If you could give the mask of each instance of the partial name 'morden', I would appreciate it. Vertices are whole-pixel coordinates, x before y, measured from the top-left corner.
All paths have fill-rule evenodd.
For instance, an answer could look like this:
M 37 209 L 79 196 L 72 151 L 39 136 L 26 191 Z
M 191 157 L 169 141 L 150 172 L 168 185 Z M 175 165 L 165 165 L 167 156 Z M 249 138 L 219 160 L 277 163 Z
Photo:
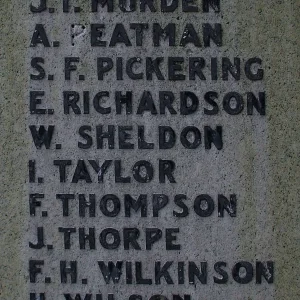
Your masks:
M 154 0 L 91 0 L 91 12 L 97 12 L 106 6 L 107 12 L 137 12 L 135 11 L 144 12 L 156 12 L 160 11 L 166 13 L 171 13 L 176 11 L 187 12 L 199 12 L 208 13 L 211 11 L 216 13 L 220 13 L 220 4 L 221 0 Z M 30 8 L 31 12 L 35 13 L 39 13 L 47 10 L 47 0 L 40 0 L 39 3 L 31 3 Z M 69 12 L 70 0 L 64 0 L 62 6 L 63 8 L 63 12 Z

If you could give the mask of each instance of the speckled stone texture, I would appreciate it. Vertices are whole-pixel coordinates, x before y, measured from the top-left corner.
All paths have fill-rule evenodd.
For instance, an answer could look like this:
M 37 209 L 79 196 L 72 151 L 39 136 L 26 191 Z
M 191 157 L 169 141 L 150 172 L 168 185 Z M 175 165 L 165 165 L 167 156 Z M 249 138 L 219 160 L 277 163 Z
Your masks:
M 170 299 L 172 294 L 190 294 L 192 300 L 300 300 L 299 266 L 300 256 L 299 242 L 300 148 L 300 71 L 300 21 L 300 0 L 279 0 L 257 1 L 233 0 L 221 1 L 221 13 L 216 16 L 211 14 L 175 12 L 171 14 L 155 13 L 90 13 L 90 1 L 74 0 L 72 6 L 80 6 L 83 12 L 64 14 L 61 10 L 61 1 L 49 1 L 48 7 L 60 8 L 54 13 L 30 14 L 30 0 L 2 0 L 0 12 L 0 226 L 0 300 L 28 300 L 30 292 L 45 292 L 48 300 L 63 300 L 66 293 L 92 294 L 103 293 L 103 300 L 111 293 L 115 295 L 115 300 L 126 300 L 130 294 L 138 294 L 148 299 L 155 294 L 164 294 Z M 191 116 L 116 115 L 100 116 L 94 111 L 89 115 L 63 115 L 62 94 L 63 90 L 89 91 L 93 94 L 101 90 L 133 90 L 139 96 L 144 89 L 157 93 L 162 90 L 180 91 L 187 90 L 197 92 L 203 106 L 202 95 L 211 89 L 221 93 L 236 90 L 242 93 L 266 91 L 266 116 L 240 114 L 234 117 L 223 113 L 213 117 L 203 115 L 202 111 Z M 259 57 L 263 60 L 264 80 L 253 83 L 248 80 L 207 82 L 193 81 L 171 82 L 147 81 L 137 82 L 130 80 L 116 81 L 112 75 L 100 83 L 97 79 L 95 58 L 100 56 L 121 57 L 193 56 L 243 58 Z M 218 194 L 236 194 L 238 198 L 237 218 L 218 218 L 216 210 L 210 218 L 199 218 L 192 212 L 187 218 L 175 219 L 172 214 L 174 203 L 162 211 L 159 218 L 139 218 L 137 213 L 132 217 L 104 218 L 97 207 L 97 218 L 79 218 L 76 205 L 72 206 L 71 217 L 62 217 L 62 205 L 54 196 L 59 193 L 96 193 L 98 201 L 104 194 L 131 195 L 163 193 L 172 197 L 177 194 L 185 194 L 191 199 L 200 194 L 210 194 L 215 200 Z M 198 126 L 202 130 L 204 125 L 222 125 L 224 129 L 224 148 L 220 151 L 203 149 L 187 150 L 178 145 L 170 150 L 114 150 L 78 149 L 78 127 L 87 124 L 93 126 L 100 124 L 145 126 L 149 135 L 157 131 L 157 125 L 171 126 L 177 130 L 190 125 Z M 192 47 L 152 47 L 150 42 L 141 47 L 91 48 L 86 28 L 74 27 L 75 38 L 71 44 L 69 28 L 72 23 L 87 26 L 91 23 L 122 23 L 126 25 L 134 22 L 160 23 L 165 25 L 172 22 L 180 26 L 190 22 L 200 27 L 203 22 L 221 23 L 223 27 L 223 47 L 198 48 Z M 53 159 L 121 159 L 128 168 L 138 160 L 146 159 L 154 163 L 156 171 L 158 159 L 172 159 L 177 163 L 176 184 L 159 184 L 156 176 L 154 181 L 145 185 L 134 182 L 128 185 L 115 184 L 113 175 L 101 185 L 97 183 L 83 184 L 60 183 Z M 97 238 L 97 251 L 79 251 L 77 233 L 71 250 L 64 250 L 62 234 L 58 232 L 58 227 L 95 227 L 98 234 L 104 228 L 137 227 L 141 230 L 154 227 L 163 228 L 180 227 L 178 241 L 183 246 L 181 251 L 166 251 L 163 242 L 150 251 L 103 250 Z M 163 279 L 163 284 L 150 286 L 118 284 L 105 285 L 97 264 L 99 260 L 141 261 L 145 263 L 145 270 L 153 272 L 155 261 L 207 261 L 209 268 L 208 284 L 186 285 L 167 285 Z M 239 260 L 252 262 L 273 260 L 275 265 L 274 284 L 255 284 L 255 280 L 245 286 L 234 282 L 231 275 L 227 285 L 213 284 L 213 264 L 218 261 L 227 261 L 229 268 Z M 33 124 L 54 124 L 58 127 L 54 142 L 62 144 L 63 149 L 36 150 L 28 126 Z M 29 93 L 32 89 L 46 91 L 45 106 L 55 110 L 54 115 L 35 116 L 29 114 Z M 59 260 L 77 260 L 80 283 L 72 285 L 60 283 Z M 62 44 L 57 48 L 29 47 L 34 28 L 37 23 L 44 24 L 50 41 L 58 40 Z M 54 74 L 54 81 L 30 81 L 30 63 L 33 56 L 44 56 L 46 73 Z M 68 56 L 79 56 L 83 61 L 78 66 L 78 74 L 86 74 L 86 81 L 73 80 L 69 82 L 64 81 L 64 59 Z M 48 218 L 29 216 L 29 193 L 43 193 L 47 196 L 42 208 L 48 211 Z M 47 243 L 55 245 L 53 251 L 29 249 L 28 242 L 35 241 L 37 226 L 44 226 Z M 30 259 L 45 259 L 43 274 L 35 284 L 29 282 L 28 263 Z M 38 163 L 37 175 L 46 178 L 43 184 L 29 184 L 28 179 L 28 159 L 35 159 Z M 52 276 L 51 284 L 44 284 L 44 276 Z M 90 279 L 87 285 L 80 284 L 83 278 Z

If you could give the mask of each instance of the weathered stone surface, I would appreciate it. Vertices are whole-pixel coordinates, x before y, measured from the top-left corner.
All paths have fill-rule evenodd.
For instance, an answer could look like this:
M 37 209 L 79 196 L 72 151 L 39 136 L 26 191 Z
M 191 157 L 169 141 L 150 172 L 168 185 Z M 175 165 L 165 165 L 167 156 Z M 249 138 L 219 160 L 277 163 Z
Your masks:
M 77 292 L 84 299 L 85 294 L 103 294 L 103 299 L 107 299 L 107 294 L 114 294 L 115 300 L 128 299 L 130 295 L 137 294 L 146 299 L 161 294 L 172 300 L 171 294 L 189 295 L 194 299 L 267 299 L 299 299 L 299 148 L 300 138 L 298 129 L 300 111 L 299 92 L 299 22 L 300 8 L 297 1 L 222 1 L 220 14 L 184 13 L 180 10 L 172 13 L 143 13 L 105 12 L 91 13 L 90 1 L 72 1 L 71 6 L 81 7 L 81 13 L 63 13 L 61 1 L 49 1 L 48 6 L 57 9 L 53 14 L 48 12 L 33 14 L 29 11 L 30 0 L 1 2 L 0 22 L 1 26 L 0 81 L 0 149 L 1 153 L 0 208 L 0 248 L 2 252 L 0 266 L 0 300 L 30 299 L 30 293 L 46 293 L 46 299 L 65 299 L 64 294 L 70 293 L 74 299 Z M 229 80 L 184 81 L 130 80 L 124 74 L 124 80 L 117 81 L 112 71 L 103 81 L 97 79 L 96 57 L 128 58 L 138 56 L 144 61 L 146 57 L 230 57 L 239 57 L 244 61 L 255 56 L 263 60 L 264 77 L 262 81 L 252 82 L 243 75 L 239 81 Z M 206 48 L 197 48 L 191 45 L 170 47 L 165 43 L 160 47 L 153 47 L 151 38 L 147 38 L 143 46 L 90 47 L 90 23 L 107 23 L 107 33 L 103 37 L 109 41 L 112 31 L 111 24 L 122 23 L 127 29 L 129 23 L 149 23 L 151 32 L 153 23 L 167 24 L 174 23 L 182 29 L 186 23 L 192 23 L 200 32 L 202 23 L 221 23 L 223 28 L 223 47 L 213 44 Z M 143 273 L 154 279 L 154 262 L 180 262 L 208 262 L 207 284 L 189 284 L 186 272 L 184 285 L 179 285 L 175 267 L 172 272 L 174 284 L 167 285 L 163 278 L 161 284 L 143 285 L 127 285 L 122 277 L 119 284 L 105 284 L 97 261 L 142 261 Z M 90 165 L 93 183 L 71 183 L 75 165 L 67 172 L 67 182 L 60 183 L 58 169 L 53 160 L 80 160 L 122 160 L 126 173 L 139 160 L 148 160 L 154 165 L 154 180 L 144 184 L 134 181 L 129 184 L 116 183 L 112 171 L 101 185 L 96 181 Z M 64 114 L 63 91 L 76 91 L 80 93 L 87 90 L 92 95 L 104 90 L 112 93 L 116 91 L 133 91 L 133 115 L 100 114 L 92 110 L 90 114 Z M 223 110 L 215 116 L 204 115 L 204 93 L 216 90 L 221 96 L 234 90 L 245 96 L 247 92 L 266 92 L 266 116 L 261 116 L 255 110 L 253 116 L 247 115 L 246 109 L 239 115 L 229 115 Z M 178 112 L 179 92 L 191 91 L 199 95 L 199 111 L 189 116 L 136 114 L 138 97 L 145 91 L 152 91 L 156 102 L 159 91 L 173 91 L 176 97 L 175 106 Z M 134 126 L 132 142 L 136 145 L 134 150 L 120 150 L 116 141 L 116 149 L 79 149 L 79 127 L 83 125 L 93 126 L 92 135 L 95 139 L 95 125 Z M 177 133 L 187 126 L 198 126 L 202 134 L 202 145 L 197 149 L 185 149 L 178 141 L 174 148 L 167 150 L 158 149 L 157 141 L 153 150 L 137 149 L 137 125 L 145 126 L 147 139 L 156 141 L 158 126 L 171 126 Z M 274 283 L 255 284 L 255 277 L 249 284 L 241 285 L 232 278 L 231 269 L 238 261 L 257 262 L 274 261 Z M 216 203 L 218 194 L 237 196 L 237 216 L 231 219 L 225 211 L 225 218 L 218 218 L 217 207 L 210 217 L 202 218 L 193 211 L 193 201 L 199 194 L 209 194 Z M 105 250 L 99 243 L 98 236 L 105 227 L 121 230 L 134 227 L 141 231 L 140 243 L 142 250 L 124 250 L 123 246 L 116 250 Z M 181 245 L 181 251 L 167 250 L 163 239 L 150 250 L 145 250 L 145 228 L 161 228 L 165 239 L 165 228 L 179 228 L 177 243 Z M 138 212 L 130 218 L 124 217 L 124 194 L 136 196 L 147 193 L 149 206 L 148 218 L 141 218 Z M 56 125 L 53 145 L 48 149 L 35 149 L 29 125 Z M 223 149 L 204 149 L 203 126 L 223 126 Z M 115 218 L 104 217 L 100 210 L 99 201 L 106 194 L 117 194 L 121 201 L 121 213 Z M 80 218 L 78 212 L 78 194 L 96 194 L 96 218 Z M 50 42 L 59 41 L 60 47 L 29 47 L 36 24 L 44 24 Z M 42 107 L 55 110 L 53 115 L 30 114 L 29 97 L 31 91 L 46 91 Z M 46 74 L 54 74 L 54 80 L 30 81 L 32 57 L 44 57 Z M 79 250 L 78 229 L 96 227 L 96 250 Z M 78 262 L 78 283 L 61 284 L 60 261 Z M 159 160 L 173 160 L 176 164 L 175 183 L 160 183 L 158 175 Z M 173 199 L 176 194 L 187 194 L 190 213 L 185 219 L 173 217 L 174 204 Z M 159 217 L 152 217 L 152 193 L 169 195 L 170 202 L 166 208 L 160 211 Z M 213 282 L 214 264 L 220 261 L 227 262 L 228 284 L 220 285 Z M 37 227 L 44 227 L 46 245 L 53 245 L 54 249 L 31 250 L 29 242 L 35 243 Z M 71 81 L 65 81 L 64 57 L 79 57 L 78 72 L 73 72 Z M 43 272 L 37 276 L 37 283 L 30 282 L 29 260 L 44 260 Z M 42 208 L 37 208 L 36 216 L 30 216 L 29 194 L 43 193 Z M 36 177 L 44 177 L 44 183 L 28 183 L 28 160 L 36 160 L 37 166 Z M 63 216 L 61 200 L 57 199 L 56 194 L 76 194 L 75 200 L 70 200 L 70 216 Z M 63 233 L 58 228 L 76 228 L 77 232 L 72 236 L 71 249 L 64 249 Z M 87 80 L 74 79 L 79 74 L 84 74 Z M 56 149 L 55 143 L 62 144 L 62 150 Z M 42 217 L 42 211 L 48 211 L 48 217 Z M 45 277 L 51 277 L 51 283 L 45 283 Z M 181 38 L 180 28 L 175 39 Z M 81 284 L 86 277 L 89 284 Z M 130 39 L 134 41 L 134 35 L 131 31 Z

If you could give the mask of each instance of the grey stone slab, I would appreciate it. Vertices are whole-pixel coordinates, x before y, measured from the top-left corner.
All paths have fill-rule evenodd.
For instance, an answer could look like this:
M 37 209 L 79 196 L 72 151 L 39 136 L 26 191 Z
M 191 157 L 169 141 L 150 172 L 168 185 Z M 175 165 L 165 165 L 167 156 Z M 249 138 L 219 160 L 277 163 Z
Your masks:
M 202 1 L 196 2 L 200 12 L 182 12 L 182 1 L 178 9 L 170 13 L 158 11 L 140 12 L 138 1 L 136 12 L 122 12 L 115 2 L 115 12 L 109 12 L 104 8 L 91 13 L 91 1 L 69 1 L 70 12 L 63 12 L 63 1 L 47 1 L 47 9 L 39 13 L 30 12 L 30 4 L 37 7 L 38 1 L 2 1 L 0 16 L 0 125 L 1 176 L 0 185 L 0 248 L 2 253 L 0 261 L 0 299 L 55 299 L 118 300 L 151 299 L 220 300 L 227 299 L 248 300 L 299 299 L 299 131 L 299 4 L 295 1 L 221 1 L 221 12 L 202 13 Z M 158 47 L 153 46 L 153 28 L 155 23 L 165 26 L 172 23 L 176 27 L 175 46 L 169 46 L 166 40 Z M 51 147 L 35 147 L 30 126 L 55 126 Z M 101 262 L 124 261 L 119 282 L 107 284 L 101 270 Z M 101 124 L 106 131 L 108 124 L 115 127 L 115 148 L 97 149 L 96 136 Z M 197 127 L 201 133 L 201 143 L 197 149 L 185 149 L 180 139 L 181 132 L 189 126 Z M 212 41 L 209 47 L 204 47 L 203 24 L 221 24 L 223 30 L 221 46 Z M 224 57 L 233 62 L 234 58 L 241 58 L 241 78 L 236 80 L 229 74 L 228 80 L 222 80 L 222 61 Z M 130 218 L 125 215 L 126 194 L 136 199 L 145 194 L 147 209 L 146 217 L 132 210 Z M 170 126 L 177 135 L 176 144 L 170 149 L 159 149 L 159 126 Z M 187 115 L 180 114 L 180 100 L 184 92 L 192 92 L 199 100 L 197 112 Z M 132 93 L 132 114 L 116 114 L 116 91 Z M 168 81 L 168 57 L 183 57 L 183 70 L 176 71 L 186 76 L 185 80 Z M 203 71 L 206 80 L 189 80 L 188 59 L 200 57 L 206 62 Z M 109 44 L 116 24 L 123 24 L 133 46 L 117 45 L 110 48 Z M 144 184 L 134 179 L 138 161 L 148 161 L 153 167 L 153 180 Z M 222 146 L 205 149 L 205 125 L 216 131 L 217 125 L 222 127 Z M 166 80 L 150 79 L 146 77 L 147 57 L 154 59 L 162 56 L 161 71 Z M 180 43 L 186 24 L 192 24 L 199 34 L 201 47 L 197 47 L 190 43 L 183 47 Z M 229 114 L 230 107 L 224 108 L 223 102 L 233 91 L 243 98 L 244 108 L 237 115 Z M 99 238 L 109 227 L 120 236 L 120 245 L 115 249 L 105 249 Z M 247 109 L 247 97 L 257 96 L 265 92 L 266 114 L 260 114 L 255 107 L 252 116 Z M 67 113 L 63 92 L 78 92 L 81 114 Z M 222 218 L 218 214 L 218 195 L 237 201 L 235 218 L 225 211 Z M 101 39 L 108 42 L 105 47 L 91 47 L 91 24 L 106 24 Z M 177 114 L 162 113 L 158 98 L 164 90 L 174 93 L 173 107 Z M 37 24 L 43 24 L 50 47 L 30 45 Z M 115 195 L 114 200 L 120 203 L 120 211 L 113 217 L 106 216 L 103 208 L 105 195 Z M 80 217 L 79 203 L 83 196 L 95 202 L 95 217 Z M 261 67 L 264 73 L 263 80 L 251 81 L 245 72 L 245 64 L 252 58 L 260 58 L 263 63 L 253 65 L 248 73 L 255 74 Z M 157 113 L 137 113 L 142 98 L 146 92 L 152 96 Z M 77 281 L 71 284 L 71 276 L 67 275 L 67 283 L 62 282 L 61 272 L 65 261 L 68 267 L 72 261 L 77 263 Z M 102 80 L 98 79 L 97 58 L 110 58 L 114 65 Z M 91 228 L 95 231 L 95 249 L 90 249 L 91 244 L 86 243 L 86 249 L 80 249 L 79 235 Z M 44 58 L 45 79 L 35 81 L 29 77 L 38 73 L 31 65 L 34 57 Z M 133 126 L 122 130 L 132 135 L 133 149 L 119 149 L 120 126 Z M 160 177 L 159 163 L 173 161 L 176 165 L 173 175 L 176 182 L 170 182 L 170 177 Z M 144 30 L 143 46 L 136 46 L 136 33 L 129 25 L 133 23 L 147 23 L 149 28 Z M 46 109 L 46 114 L 36 114 L 30 106 L 30 94 L 43 91 L 39 108 Z M 77 70 L 71 72 L 71 80 L 65 80 L 65 57 L 78 57 Z M 132 57 L 138 57 L 132 70 L 137 74 L 143 72 L 143 79 L 132 80 L 126 72 L 126 62 Z M 91 176 L 77 182 L 73 174 L 83 159 Z M 215 115 L 206 114 L 205 110 L 214 108 L 205 99 L 210 91 L 216 93 L 219 112 Z M 139 149 L 138 126 L 144 126 L 145 141 L 154 143 L 153 149 Z M 96 93 L 107 92 L 99 102 L 103 108 L 112 107 L 109 114 L 98 113 L 93 104 Z M 85 130 L 93 140 L 93 145 L 87 149 L 80 148 L 78 143 L 88 142 L 79 133 L 81 126 L 89 126 Z M 157 194 L 168 196 L 168 204 L 155 215 L 154 205 Z M 62 182 L 58 166 L 53 161 L 71 160 L 72 165 L 67 167 L 66 180 Z M 131 183 L 117 183 L 114 169 L 120 160 L 123 176 L 130 176 Z M 89 160 L 99 162 L 112 161 L 106 173 L 96 172 Z M 215 207 L 209 216 L 198 216 L 210 208 L 198 202 L 208 194 Z M 150 228 L 161 230 L 162 237 L 147 250 L 146 236 L 155 238 L 155 233 L 150 234 Z M 140 235 L 137 239 L 140 251 L 134 241 L 127 250 L 124 235 L 132 228 L 131 233 Z M 218 61 L 218 80 L 213 80 L 210 69 L 212 57 Z M 163 277 L 155 276 L 155 264 L 157 269 L 168 262 L 172 263 Z M 239 268 L 241 262 L 248 267 L 249 282 L 242 284 L 246 272 L 243 268 L 233 277 L 234 267 Z M 188 276 L 194 265 L 200 268 L 207 278 Z M 123 80 L 116 78 L 117 59 L 123 62 Z M 259 284 L 259 262 L 270 267 Z M 44 235 L 42 249 L 34 249 L 38 231 Z M 60 194 L 71 194 L 68 210 L 64 209 Z M 140 261 L 143 278 L 151 280 L 151 284 L 142 283 L 137 279 Z M 36 171 L 29 176 L 29 161 L 35 161 Z M 83 98 L 90 101 L 89 112 L 84 113 Z M 73 232 L 68 246 L 66 228 L 73 228 Z M 119 210 L 110 200 L 108 210 Z M 227 273 L 228 279 L 218 270 L 218 264 Z M 182 218 L 174 216 L 186 211 L 188 215 Z M 131 284 L 129 270 L 132 266 L 133 276 Z M 180 244 L 180 249 L 166 249 Z M 180 210 L 177 199 L 183 199 Z M 35 201 L 40 201 L 42 206 L 34 206 Z M 216 279 L 223 280 L 225 284 L 218 284 Z M 102 175 L 104 179 L 99 184 L 98 177 Z M 43 198 L 33 197 L 43 193 Z M 87 174 L 77 173 L 83 178 Z

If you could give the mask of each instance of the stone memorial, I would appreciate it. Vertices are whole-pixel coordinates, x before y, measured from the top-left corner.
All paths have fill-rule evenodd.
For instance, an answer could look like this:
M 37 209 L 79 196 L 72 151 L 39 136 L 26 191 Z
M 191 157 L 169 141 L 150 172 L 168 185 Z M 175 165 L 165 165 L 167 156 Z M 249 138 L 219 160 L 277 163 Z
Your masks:
M 299 266 L 300 125 L 299 74 L 300 6 L 298 0 L 278 1 L 210 0 L 1 0 L 0 100 L 1 202 L 0 267 L 0 300 L 296 300 L 300 299 Z

